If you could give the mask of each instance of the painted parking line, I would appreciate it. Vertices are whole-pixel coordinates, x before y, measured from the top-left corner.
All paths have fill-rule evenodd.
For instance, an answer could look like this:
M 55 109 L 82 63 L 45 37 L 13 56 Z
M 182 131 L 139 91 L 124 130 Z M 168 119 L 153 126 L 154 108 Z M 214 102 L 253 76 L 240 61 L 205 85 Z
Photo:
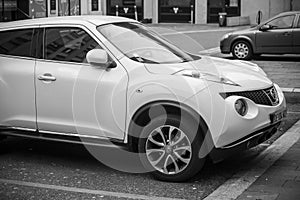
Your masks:
M 203 200 L 232 200 L 236 199 L 253 183 L 270 167 L 291 147 L 300 139 L 300 120 L 292 127 L 264 151 L 255 159 L 250 163 L 254 164 L 251 170 L 242 171 L 238 173 L 228 180 Z
M 185 31 L 175 31 L 174 29 L 174 32 L 162 33 L 159 34 L 165 36 L 167 35 L 171 35 L 186 34 L 200 33 L 215 32 L 228 32 L 236 30 L 237 29 L 232 29 L 232 28 L 230 29 L 216 29 L 208 30 L 210 29 L 206 30 L 201 30 Z
M 0 178 L 0 183 L 4 183 L 9 184 L 23 186 L 38 188 L 56 190 L 67 192 L 81 193 L 86 194 L 99 195 L 112 197 L 123 198 L 133 199 L 150 200 L 183 200 L 181 199 L 171 198 L 152 196 L 142 195 L 126 193 L 112 192 L 109 191 L 95 190 L 80 188 L 73 187 L 61 186 L 45 184 L 29 182 L 15 180 L 1 179 Z
M 213 47 L 215 48 L 206 49 L 199 52 L 200 54 L 204 54 L 208 55 L 209 54 L 213 54 L 220 53 L 220 47 Z

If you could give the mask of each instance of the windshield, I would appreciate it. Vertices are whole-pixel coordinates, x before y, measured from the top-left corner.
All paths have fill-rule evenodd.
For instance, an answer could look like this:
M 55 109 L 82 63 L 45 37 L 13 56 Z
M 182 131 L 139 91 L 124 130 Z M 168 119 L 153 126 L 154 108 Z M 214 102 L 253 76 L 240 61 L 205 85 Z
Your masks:
M 164 40 L 154 33 L 148 30 L 143 25 L 136 23 L 132 23 L 126 22 L 124 23 L 116 23 L 103 25 L 98 27 L 97 30 L 122 52 L 124 54 L 131 59 L 139 62 L 146 63 L 155 63 L 159 64 L 166 63 L 178 63 L 192 61 L 193 58 L 178 48 Z

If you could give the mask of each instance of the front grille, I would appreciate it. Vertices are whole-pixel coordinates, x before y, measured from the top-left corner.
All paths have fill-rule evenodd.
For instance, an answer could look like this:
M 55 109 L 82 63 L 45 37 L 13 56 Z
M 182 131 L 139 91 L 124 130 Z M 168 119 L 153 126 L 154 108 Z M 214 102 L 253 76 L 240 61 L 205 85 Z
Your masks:
M 273 106 L 278 105 L 279 101 L 278 94 L 276 89 L 273 85 L 272 87 L 266 89 L 260 90 L 251 91 L 237 92 L 231 92 L 223 94 L 221 95 L 224 96 L 226 98 L 232 96 L 241 96 L 249 99 L 253 101 L 254 103 L 264 105 Z

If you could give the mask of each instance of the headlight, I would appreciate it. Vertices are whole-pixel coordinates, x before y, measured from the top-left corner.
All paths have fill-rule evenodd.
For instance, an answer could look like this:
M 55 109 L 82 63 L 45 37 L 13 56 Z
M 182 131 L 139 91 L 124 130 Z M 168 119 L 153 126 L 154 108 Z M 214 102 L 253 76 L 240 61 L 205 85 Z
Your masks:
M 229 38 L 232 34 L 233 33 L 228 33 L 224 35 L 221 40 L 224 40 Z
M 247 114 L 248 108 L 246 101 L 242 99 L 237 99 L 239 100 L 236 100 L 235 104 L 235 108 L 237 112 L 238 113 L 242 116 L 245 116 Z
M 194 78 L 206 80 L 208 81 L 220 83 L 230 85 L 237 86 L 241 86 L 231 80 L 225 77 L 219 76 L 212 74 L 206 73 L 202 73 L 196 70 L 183 70 L 178 72 L 174 75 L 180 75 Z

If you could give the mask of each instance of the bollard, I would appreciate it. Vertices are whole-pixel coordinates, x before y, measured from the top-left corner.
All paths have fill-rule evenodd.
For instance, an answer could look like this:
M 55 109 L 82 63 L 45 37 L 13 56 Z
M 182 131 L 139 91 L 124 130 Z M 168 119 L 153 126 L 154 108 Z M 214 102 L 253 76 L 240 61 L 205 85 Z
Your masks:
M 138 6 L 134 5 L 134 8 L 135 20 L 139 21 L 138 20 L 138 16 L 137 7 Z
M 119 11 L 118 10 L 119 6 L 117 4 L 116 7 L 116 16 L 119 16 Z
M 193 24 L 194 18 L 194 7 L 195 6 L 191 5 L 191 24 Z

